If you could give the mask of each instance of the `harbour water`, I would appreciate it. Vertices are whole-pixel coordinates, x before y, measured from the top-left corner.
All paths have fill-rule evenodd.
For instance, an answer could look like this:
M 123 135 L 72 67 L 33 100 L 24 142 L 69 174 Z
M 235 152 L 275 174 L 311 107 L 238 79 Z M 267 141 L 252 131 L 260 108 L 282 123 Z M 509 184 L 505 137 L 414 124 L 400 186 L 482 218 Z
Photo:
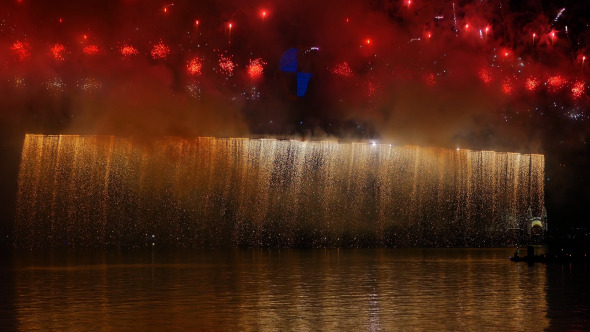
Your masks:
M 589 328 L 590 271 L 586 265 L 556 265 L 513 263 L 507 259 L 512 253 L 511 249 L 299 249 L 165 250 L 156 247 L 142 250 L 122 251 L 85 251 L 61 250 L 11 253 L 2 265 L 0 283 L 3 294 L 0 312 L 2 330 L 39 330 L 43 331 L 90 330 L 139 330 L 278 331 L 326 331 L 465 330 L 533 331 L 546 330 L 581 330 Z

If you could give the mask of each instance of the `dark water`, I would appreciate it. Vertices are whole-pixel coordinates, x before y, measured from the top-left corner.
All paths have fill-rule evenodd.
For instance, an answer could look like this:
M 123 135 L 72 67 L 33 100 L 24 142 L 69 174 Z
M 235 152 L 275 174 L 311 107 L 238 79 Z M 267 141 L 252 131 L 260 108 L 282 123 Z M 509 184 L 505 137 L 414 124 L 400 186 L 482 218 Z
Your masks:
M 85 252 L 63 251 L 27 253 L 13 253 L 3 263 L 1 273 L 2 305 L 0 309 L 0 330 L 201 330 L 230 331 L 291 330 L 295 331 L 412 330 L 480 330 L 521 331 L 590 329 L 590 271 L 586 265 L 545 265 L 508 262 L 511 249 L 360 249 L 181 251 L 162 251 L 152 250 L 128 252 Z

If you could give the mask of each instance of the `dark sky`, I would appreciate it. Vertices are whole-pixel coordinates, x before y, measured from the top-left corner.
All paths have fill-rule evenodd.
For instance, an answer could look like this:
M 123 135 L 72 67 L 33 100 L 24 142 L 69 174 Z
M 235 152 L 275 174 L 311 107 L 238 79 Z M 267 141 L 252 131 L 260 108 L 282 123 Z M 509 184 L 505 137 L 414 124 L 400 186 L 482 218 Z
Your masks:
M 590 36 L 587 1 L 486 1 L 330 1 L 154 1 L 150 0 L 84 1 L 5 0 L 0 5 L 1 118 L 4 155 L 13 162 L 4 167 L 6 188 L 13 186 L 19 153 L 6 152 L 18 143 L 25 132 L 134 135 L 281 136 L 351 139 L 378 139 L 390 143 L 547 153 L 548 175 L 560 180 L 557 185 L 548 182 L 548 193 L 559 201 L 555 210 L 580 211 L 589 199 L 586 181 L 589 98 L 588 76 Z M 298 49 L 298 71 L 312 73 L 306 96 L 296 97 L 296 75 L 279 70 L 280 55 L 292 46 Z M 249 75 L 251 61 L 262 63 L 262 74 L 256 78 Z M 235 64 L 231 74 L 220 62 Z M 121 54 L 126 46 L 130 54 Z

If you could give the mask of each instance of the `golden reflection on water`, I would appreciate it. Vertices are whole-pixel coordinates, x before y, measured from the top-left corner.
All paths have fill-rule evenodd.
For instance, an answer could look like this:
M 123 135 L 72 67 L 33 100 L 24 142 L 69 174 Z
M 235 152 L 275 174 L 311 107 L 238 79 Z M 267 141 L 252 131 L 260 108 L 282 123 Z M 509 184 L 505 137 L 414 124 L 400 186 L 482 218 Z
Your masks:
M 20 265 L 15 268 L 15 308 L 19 328 L 26 330 L 147 330 L 182 329 L 259 331 L 264 330 L 387 330 L 484 330 L 520 331 L 542 330 L 548 327 L 546 292 L 546 266 L 541 264 L 529 265 L 509 262 L 506 258 L 511 252 L 506 249 L 336 249 L 318 250 L 270 250 L 200 251 L 125 253 L 103 253 L 88 255 L 64 253 L 18 260 Z

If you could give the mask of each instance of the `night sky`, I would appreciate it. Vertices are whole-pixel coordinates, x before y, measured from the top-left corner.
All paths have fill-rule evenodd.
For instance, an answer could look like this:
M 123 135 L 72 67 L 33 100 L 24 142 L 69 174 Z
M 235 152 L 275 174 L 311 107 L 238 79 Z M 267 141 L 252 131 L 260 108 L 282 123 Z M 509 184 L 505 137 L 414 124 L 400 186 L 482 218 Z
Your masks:
M 564 228 L 586 226 L 585 214 L 590 197 L 588 187 L 589 150 L 587 145 L 590 104 L 588 80 L 590 35 L 588 1 L 418 1 L 156 1 L 130 0 L 108 1 L 77 1 L 7 0 L 0 3 L 0 29 L 2 176 L 4 216 L 2 233 L 10 234 L 23 133 L 110 134 L 140 136 L 178 135 L 183 136 L 333 138 L 344 140 L 375 140 L 397 144 L 410 144 L 546 154 L 546 193 L 550 225 Z M 296 97 L 296 74 L 279 70 L 280 57 L 288 48 L 298 48 L 298 71 L 312 74 L 305 96 Z

